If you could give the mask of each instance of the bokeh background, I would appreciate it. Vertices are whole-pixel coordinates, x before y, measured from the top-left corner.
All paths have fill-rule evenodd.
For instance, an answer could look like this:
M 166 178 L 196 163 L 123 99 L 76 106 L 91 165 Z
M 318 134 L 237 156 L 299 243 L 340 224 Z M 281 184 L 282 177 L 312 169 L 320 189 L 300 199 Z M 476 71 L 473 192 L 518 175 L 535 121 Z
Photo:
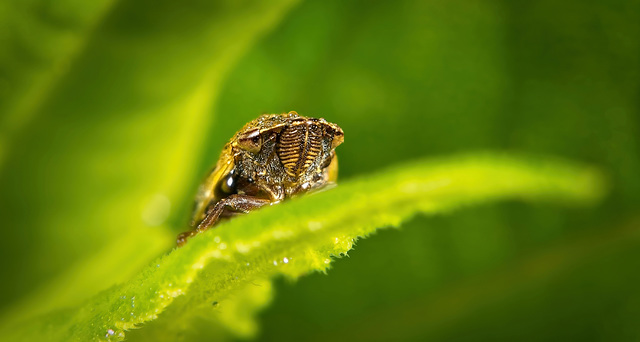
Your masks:
M 408 160 L 471 151 L 497 150 L 537 156 L 551 155 L 592 164 L 609 174 L 611 194 L 598 206 L 581 209 L 513 202 L 480 206 L 441 217 L 417 217 L 399 230 L 384 230 L 363 241 L 326 274 L 311 274 L 294 283 L 277 278 L 274 302 L 259 315 L 262 340 L 581 340 L 631 341 L 640 339 L 640 29 L 640 2 L 633 0 L 593 1 L 339 1 L 81 1 L 9 0 L 0 4 L 0 214 L 3 242 L 0 252 L 0 301 L 2 317 L 25 316 L 76 304 L 113 284 L 124 281 L 149 262 L 171 248 L 175 234 L 184 230 L 194 191 L 230 135 L 259 114 L 297 111 L 302 115 L 321 116 L 342 126 L 347 137 L 339 150 L 341 179 L 353 178 Z M 205 326 L 184 337 L 189 340 L 209 340 Z

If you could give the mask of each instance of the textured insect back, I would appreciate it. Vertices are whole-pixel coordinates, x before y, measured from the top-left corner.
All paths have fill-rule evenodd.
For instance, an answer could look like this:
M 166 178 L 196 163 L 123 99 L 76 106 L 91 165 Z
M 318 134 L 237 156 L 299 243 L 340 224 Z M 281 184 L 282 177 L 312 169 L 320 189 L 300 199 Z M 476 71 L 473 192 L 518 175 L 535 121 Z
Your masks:
M 178 245 L 183 245 L 188 238 L 212 227 L 223 219 L 233 217 L 240 213 L 246 213 L 267 205 L 273 204 L 298 195 L 314 191 L 335 183 L 337 176 L 337 160 L 334 149 L 343 142 L 343 133 L 340 127 L 321 118 L 313 118 L 301 116 L 294 112 L 283 114 L 265 114 L 248 123 L 234 135 L 224 149 L 214 169 L 201 187 L 196 199 L 196 204 L 192 224 L 195 229 L 178 235 Z
M 318 155 L 323 152 L 323 128 L 311 120 L 301 119 L 295 121 L 281 132 L 277 146 L 277 154 L 284 167 L 287 174 L 292 177 L 297 178 L 312 166 Z

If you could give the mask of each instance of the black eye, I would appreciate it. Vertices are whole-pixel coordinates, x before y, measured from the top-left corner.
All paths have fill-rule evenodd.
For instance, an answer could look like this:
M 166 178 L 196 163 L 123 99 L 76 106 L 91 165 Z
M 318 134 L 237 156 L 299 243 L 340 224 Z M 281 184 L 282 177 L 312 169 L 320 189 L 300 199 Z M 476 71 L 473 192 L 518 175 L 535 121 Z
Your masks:
M 220 180 L 215 189 L 215 195 L 219 198 L 223 198 L 236 193 L 237 189 L 236 190 L 237 183 L 234 177 L 233 173 L 229 173 Z

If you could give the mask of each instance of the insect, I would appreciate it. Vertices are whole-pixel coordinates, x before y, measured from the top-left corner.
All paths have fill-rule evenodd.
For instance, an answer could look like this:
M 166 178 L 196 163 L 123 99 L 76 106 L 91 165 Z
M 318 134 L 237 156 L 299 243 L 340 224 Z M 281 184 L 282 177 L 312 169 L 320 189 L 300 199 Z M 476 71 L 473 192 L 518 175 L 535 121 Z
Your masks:
M 178 246 L 182 246 L 191 237 L 214 226 L 222 219 L 249 212 L 264 206 L 274 204 L 299 194 L 310 192 L 335 183 L 338 169 L 337 159 L 334 149 L 344 141 L 344 133 L 340 127 L 321 118 L 302 117 L 293 111 L 286 114 L 265 114 L 248 123 L 225 145 L 217 163 L 200 187 L 197 194 L 191 224 L 192 230 L 180 234 L 177 239 Z

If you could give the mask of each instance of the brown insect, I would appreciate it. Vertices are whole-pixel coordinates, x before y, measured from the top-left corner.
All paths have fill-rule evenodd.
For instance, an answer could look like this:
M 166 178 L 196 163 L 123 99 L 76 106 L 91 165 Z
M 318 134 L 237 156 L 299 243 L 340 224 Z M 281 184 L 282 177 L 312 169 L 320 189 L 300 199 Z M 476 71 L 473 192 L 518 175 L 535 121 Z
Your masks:
M 319 189 L 335 182 L 337 178 L 338 165 L 334 149 L 344 141 L 344 135 L 340 127 L 323 119 L 304 117 L 292 111 L 286 114 L 277 114 L 263 115 L 245 125 L 225 146 L 215 167 L 200 187 L 195 200 L 195 206 L 191 223 L 193 230 L 180 234 L 177 239 L 178 246 L 182 246 L 188 238 L 208 229 L 218 223 L 222 218 L 231 217 L 239 213 L 247 213 L 263 206 L 277 203 L 289 197 Z

